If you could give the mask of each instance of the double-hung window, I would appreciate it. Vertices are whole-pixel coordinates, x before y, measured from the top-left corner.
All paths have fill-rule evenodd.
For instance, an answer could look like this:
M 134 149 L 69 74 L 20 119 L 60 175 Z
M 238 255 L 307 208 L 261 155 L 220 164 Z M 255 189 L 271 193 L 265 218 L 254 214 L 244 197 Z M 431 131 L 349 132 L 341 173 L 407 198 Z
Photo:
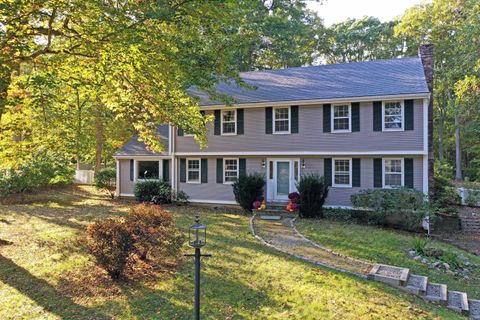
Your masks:
M 351 105 L 349 104 L 341 104 L 337 105 L 333 105 L 333 111 L 332 124 L 333 132 L 351 132 Z
M 222 110 L 222 117 L 221 115 L 222 123 L 221 127 L 222 129 L 222 135 L 235 135 L 236 133 L 236 110 Z
M 224 158 L 224 183 L 226 184 L 230 184 L 235 182 L 235 181 L 238 177 L 239 170 L 238 169 L 238 159 Z
M 278 108 L 274 108 L 274 114 L 273 121 L 274 133 L 279 134 L 286 134 L 290 133 L 290 108 L 288 107 L 276 107 Z
M 138 170 L 137 179 L 141 180 L 154 179 L 159 179 L 159 161 L 139 161 L 137 162 Z
M 333 159 L 333 187 L 352 187 L 352 159 L 348 158 L 349 159 Z
M 394 187 L 399 187 L 403 186 L 403 180 L 404 166 L 403 159 L 383 159 L 383 187 L 389 188 Z
M 383 124 L 383 131 L 400 131 L 404 129 L 404 106 L 402 101 L 387 101 L 383 103 L 383 114 L 382 118 Z
M 200 159 L 187 159 L 187 183 L 200 183 L 201 171 L 200 163 Z

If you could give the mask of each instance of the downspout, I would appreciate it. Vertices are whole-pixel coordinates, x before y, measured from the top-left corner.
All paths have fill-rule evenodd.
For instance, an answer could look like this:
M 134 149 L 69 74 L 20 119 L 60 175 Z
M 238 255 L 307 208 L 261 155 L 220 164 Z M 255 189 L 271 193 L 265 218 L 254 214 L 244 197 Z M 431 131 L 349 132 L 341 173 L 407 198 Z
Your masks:
M 170 123 L 169 125 L 169 133 L 170 137 L 169 142 L 169 151 L 171 158 L 171 179 L 171 186 L 175 194 L 177 194 L 177 176 L 175 158 L 175 129 Z

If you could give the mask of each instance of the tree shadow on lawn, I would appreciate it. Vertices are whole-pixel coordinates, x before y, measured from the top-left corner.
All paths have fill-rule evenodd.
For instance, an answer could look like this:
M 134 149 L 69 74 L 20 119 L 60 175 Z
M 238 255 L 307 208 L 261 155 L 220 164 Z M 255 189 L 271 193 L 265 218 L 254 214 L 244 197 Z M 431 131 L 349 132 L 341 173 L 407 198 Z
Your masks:
M 183 274 L 179 275 L 173 286 L 174 290 L 157 289 L 138 283 L 132 286 L 123 286 L 132 313 L 143 319 L 193 319 L 194 291 L 193 262 L 191 267 L 185 269 Z M 229 319 L 243 317 L 245 313 L 253 314 L 263 306 L 273 307 L 277 302 L 271 300 L 263 291 L 253 289 L 240 282 L 224 277 L 212 276 L 202 271 L 201 282 L 201 313 L 208 319 Z M 243 314 L 238 312 L 243 310 Z
M 9 259 L 0 254 L 0 281 L 7 285 L 15 289 L 35 302 L 47 311 L 53 313 L 63 319 L 85 319 L 106 320 L 110 318 L 96 310 L 79 305 L 63 294 L 59 293 L 56 289 L 45 280 L 37 278 L 25 269 L 19 266 Z

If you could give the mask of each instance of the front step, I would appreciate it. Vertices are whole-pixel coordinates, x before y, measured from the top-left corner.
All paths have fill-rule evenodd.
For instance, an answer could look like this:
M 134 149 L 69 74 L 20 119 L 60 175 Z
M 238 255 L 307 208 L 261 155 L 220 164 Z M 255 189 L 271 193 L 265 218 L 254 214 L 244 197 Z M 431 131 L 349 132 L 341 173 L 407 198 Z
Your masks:
M 473 299 L 469 300 L 469 319 L 474 320 L 480 320 L 480 300 L 471 300 Z
M 372 268 L 369 274 L 369 278 L 382 282 L 395 286 L 405 286 L 409 275 L 409 268 L 403 268 L 392 266 L 380 264 L 375 264 Z
M 406 292 L 417 295 L 423 295 L 426 293 L 427 289 L 428 281 L 428 277 L 424 276 L 414 275 L 410 275 L 407 282 L 406 287 L 403 288 Z
M 449 290 L 447 295 L 448 299 L 447 304 L 447 308 L 454 310 L 463 314 L 468 314 L 469 309 L 467 295 L 465 292 L 451 291 Z
M 427 287 L 425 298 L 426 299 L 430 301 L 445 304 L 447 303 L 447 286 L 444 284 L 433 283 L 429 283 Z

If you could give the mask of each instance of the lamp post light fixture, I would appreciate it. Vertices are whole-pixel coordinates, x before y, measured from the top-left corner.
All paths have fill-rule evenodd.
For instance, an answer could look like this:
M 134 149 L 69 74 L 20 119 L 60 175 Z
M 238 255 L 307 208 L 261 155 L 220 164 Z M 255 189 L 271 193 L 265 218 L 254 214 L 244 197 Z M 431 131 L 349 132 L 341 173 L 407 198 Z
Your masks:
M 206 243 L 206 226 L 200 223 L 200 218 L 198 213 L 195 218 L 195 222 L 189 229 L 189 245 L 195 249 L 195 254 L 185 254 L 185 256 L 195 256 L 195 289 L 194 293 L 195 297 L 194 308 L 194 312 L 195 320 L 200 320 L 200 267 L 201 267 L 200 263 L 201 257 L 210 257 L 210 254 L 202 255 L 200 250 Z

